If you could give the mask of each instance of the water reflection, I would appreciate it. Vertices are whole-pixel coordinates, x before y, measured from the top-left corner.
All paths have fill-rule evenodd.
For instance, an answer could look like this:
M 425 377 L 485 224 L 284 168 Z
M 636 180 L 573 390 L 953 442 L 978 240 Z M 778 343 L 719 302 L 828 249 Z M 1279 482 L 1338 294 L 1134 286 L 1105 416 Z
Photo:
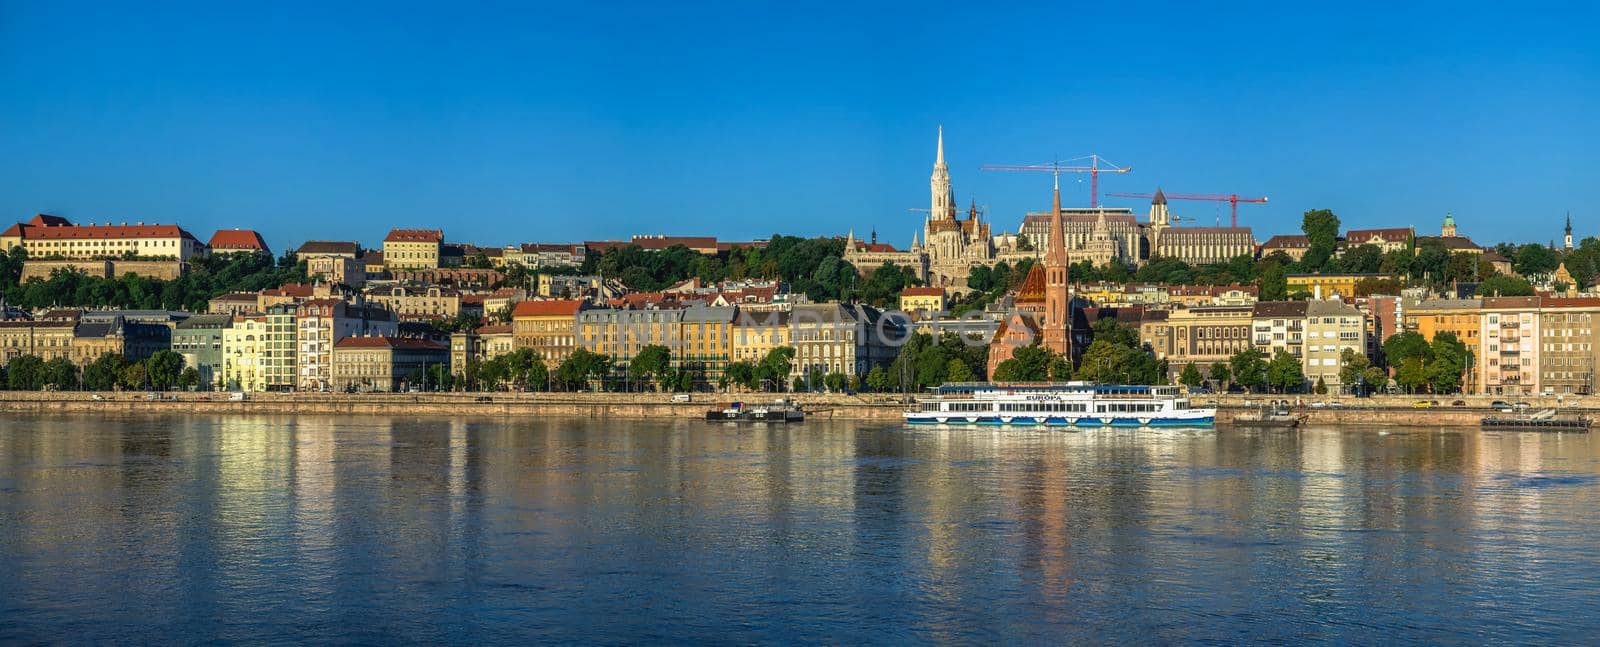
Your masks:
M 574 419 L 480 420 L 301 417 L 23 417 L 8 418 L 0 436 L 0 579 L 0 640 L 301 640 L 475 642 L 518 640 L 637 642 L 667 640 L 856 642 L 867 640 L 1051 642 L 1136 637 L 1157 640 L 1582 641 L 1591 634 L 1600 469 L 1591 436 L 1439 430 L 1310 429 L 1299 432 L 951 431 L 823 422 L 787 427 Z

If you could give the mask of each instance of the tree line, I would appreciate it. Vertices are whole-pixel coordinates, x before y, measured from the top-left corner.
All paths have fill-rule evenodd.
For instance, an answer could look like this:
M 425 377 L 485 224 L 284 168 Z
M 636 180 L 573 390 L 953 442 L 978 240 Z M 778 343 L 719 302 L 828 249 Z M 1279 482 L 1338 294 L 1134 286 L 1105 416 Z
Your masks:
M 0 369 L 0 381 L 7 389 L 16 391 L 67 390 L 109 391 L 114 390 L 191 390 L 200 386 L 200 375 L 195 367 L 187 366 L 182 355 L 170 350 L 162 350 L 141 361 L 129 362 L 119 353 L 107 352 L 81 368 L 62 356 L 46 361 L 36 355 L 21 355 L 13 358 Z
M 0 255 L 0 291 L 9 305 L 33 310 L 58 307 L 185 310 L 203 312 L 212 298 L 230 292 L 251 292 L 307 280 L 306 267 L 292 252 L 276 260 L 265 254 L 224 254 L 193 258 L 184 274 L 170 281 L 128 273 L 118 278 L 97 277 L 59 268 L 48 278 L 34 277 L 23 283 L 20 279 L 27 252 L 19 246 Z

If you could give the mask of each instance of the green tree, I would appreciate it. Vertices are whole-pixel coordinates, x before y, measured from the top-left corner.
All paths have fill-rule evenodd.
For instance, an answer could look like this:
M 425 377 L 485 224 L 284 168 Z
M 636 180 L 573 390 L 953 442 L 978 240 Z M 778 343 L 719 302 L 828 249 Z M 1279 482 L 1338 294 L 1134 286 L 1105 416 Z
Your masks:
M 185 390 L 194 390 L 200 384 L 200 376 L 197 368 L 190 366 L 184 369 L 179 378 L 178 382 L 178 386 Z
M 846 375 L 840 372 L 830 372 L 824 378 L 824 386 L 831 392 L 842 392 L 848 383 L 848 379 Z
M 20 355 L 9 361 L 6 367 L 7 387 L 12 390 L 26 390 L 31 391 L 41 389 L 45 382 L 44 361 L 39 357 L 32 355 Z
M 1390 380 L 1386 371 L 1379 367 L 1368 367 L 1364 373 L 1363 378 L 1365 383 L 1370 389 L 1378 391 L 1384 390 L 1388 388 Z
M 887 392 L 893 390 L 893 383 L 887 371 L 883 366 L 879 365 L 874 367 L 867 373 L 866 383 L 868 388 L 876 392 Z
M 1534 276 L 1553 272 L 1560 263 L 1560 257 L 1552 250 L 1542 245 L 1536 244 L 1524 244 L 1517 249 L 1516 253 L 1512 258 L 1514 271 L 1524 276 Z
M 1346 248 L 1337 260 L 1336 267 L 1339 271 L 1350 273 L 1375 273 L 1380 271 L 1383 258 L 1383 250 L 1374 244 L 1362 244 Z
M 1302 221 L 1302 230 L 1308 238 L 1308 250 L 1299 263 L 1307 271 L 1318 271 L 1324 269 L 1336 248 L 1340 227 L 1340 220 L 1331 210 L 1319 209 L 1305 212 Z
M 1341 352 L 1339 373 L 1341 383 L 1354 390 L 1367 374 L 1366 372 L 1370 367 L 1370 361 L 1365 355 L 1350 348 L 1346 348 Z
M 1324 380 L 1324 378 L 1319 376 L 1314 386 L 1313 391 L 1315 394 L 1322 395 L 1328 394 L 1329 390 L 1327 385 Z
M 505 356 L 499 356 L 483 362 L 479 364 L 476 376 L 481 388 L 491 391 L 498 390 L 500 386 L 508 380 L 510 373 Z
M 170 350 L 161 350 L 151 355 L 145 362 L 149 380 L 152 387 L 157 390 L 166 391 L 176 387 L 185 363 L 182 355 Z
M 1259 298 L 1264 301 L 1280 301 L 1288 299 L 1287 274 L 1284 265 L 1276 263 L 1268 264 L 1262 271 L 1258 284 Z
M 950 358 L 947 364 L 946 375 L 946 381 L 951 382 L 969 382 L 974 380 L 975 378 L 970 368 L 965 362 L 958 358 Z
M 1406 359 L 1400 364 L 1395 376 L 1395 381 L 1409 393 L 1415 393 L 1417 389 L 1427 385 L 1428 377 L 1424 361 L 1421 356 L 1413 356 Z
M 1228 386 L 1231 381 L 1231 373 L 1229 364 L 1225 362 L 1218 362 L 1211 365 L 1209 373 L 1209 376 L 1219 390 L 1227 390 Z
M 1383 343 L 1383 348 L 1385 359 L 1390 366 L 1399 366 L 1409 359 L 1418 358 L 1420 364 L 1425 364 L 1432 360 L 1432 349 L 1426 339 L 1419 333 L 1412 331 L 1404 331 L 1391 337 Z
M 756 372 L 756 365 L 749 361 L 734 361 L 725 366 L 720 382 L 725 389 L 729 384 L 749 389 L 757 388 Z
M 1258 389 L 1264 387 L 1267 383 L 1267 362 L 1265 354 L 1260 350 L 1253 348 L 1247 348 L 1235 354 L 1230 358 L 1229 363 L 1234 382 L 1248 389 Z
M 67 390 L 76 389 L 79 384 L 77 367 L 69 360 L 63 357 L 57 357 L 45 363 L 42 368 L 43 380 L 44 384 L 57 390 Z
M 120 386 L 126 390 L 143 390 L 148 388 L 150 384 L 146 365 L 142 362 L 127 363 L 124 367 L 118 380 Z
M 1195 363 L 1189 362 L 1184 368 L 1179 378 L 1180 383 L 1192 389 L 1200 387 L 1203 382 L 1203 378 Z
M 1430 345 L 1432 360 L 1427 364 L 1426 375 L 1431 390 L 1435 393 L 1453 393 L 1459 391 L 1463 374 L 1472 361 L 1472 352 L 1451 332 L 1445 331 L 1436 334 Z
M 606 355 L 595 353 L 584 348 L 578 348 L 559 365 L 556 374 L 556 381 L 569 390 L 581 390 L 587 388 L 592 380 L 602 380 L 611 373 L 611 359 Z
M 671 351 L 667 346 L 651 344 L 641 348 L 629 363 L 628 374 L 631 380 L 638 384 L 643 384 L 658 380 L 660 390 L 669 390 L 676 381 L 676 376 L 671 374 Z
M 1053 351 L 1036 343 L 1032 345 L 1016 348 L 1011 358 L 1002 362 L 996 367 L 993 380 L 1003 382 L 1042 382 L 1050 379 L 1050 367 L 1058 356 Z
M 793 346 L 782 346 L 770 349 L 757 365 L 756 376 L 758 382 L 764 386 L 770 385 L 773 390 L 780 390 L 785 383 L 793 368 L 793 362 L 796 351 Z
M 1306 380 L 1300 361 L 1283 349 L 1278 349 L 1274 354 L 1268 365 L 1268 379 L 1271 386 L 1281 392 L 1287 392 L 1302 388 Z
M 1535 291 L 1529 282 L 1519 277 L 1500 275 L 1496 275 L 1482 281 L 1478 288 L 1478 295 L 1483 296 L 1533 296 Z
M 86 366 L 83 372 L 84 385 L 86 389 L 97 391 L 109 391 L 115 388 L 126 363 L 123 357 L 119 353 L 106 352 Z

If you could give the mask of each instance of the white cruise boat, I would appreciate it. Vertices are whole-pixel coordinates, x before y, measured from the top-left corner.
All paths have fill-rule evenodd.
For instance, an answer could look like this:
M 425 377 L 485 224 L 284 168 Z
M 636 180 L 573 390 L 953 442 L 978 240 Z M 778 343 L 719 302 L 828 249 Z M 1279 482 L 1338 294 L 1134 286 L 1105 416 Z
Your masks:
M 1188 399 L 1172 386 L 1097 385 L 1081 382 L 1057 383 L 949 383 L 931 390 L 931 395 L 917 399 L 916 404 L 903 415 L 908 424 L 1040 426 L 1088 428 L 1111 427 L 1211 427 L 1214 423 L 1216 409 L 1191 407 Z

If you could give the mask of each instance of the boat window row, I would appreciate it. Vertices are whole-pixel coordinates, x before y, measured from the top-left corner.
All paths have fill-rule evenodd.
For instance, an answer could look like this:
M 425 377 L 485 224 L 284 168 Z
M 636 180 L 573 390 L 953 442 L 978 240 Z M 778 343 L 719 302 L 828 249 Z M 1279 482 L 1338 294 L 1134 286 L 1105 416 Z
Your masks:
M 1001 403 L 1000 410 L 1004 412 L 1087 412 L 1087 405 L 1082 403 L 1026 402 L 1024 403 Z
M 1161 411 L 1161 405 L 1153 403 L 1111 403 L 1107 404 L 1096 404 L 1096 413 L 1125 413 L 1148 412 L 1157 412 Z
M 947 405 L 946 411 L 965 412 L 981 412 L 992 411 L 991 403 L 985 402 L 979 403 L 975 402 L 954 402 L 945 404 Z

